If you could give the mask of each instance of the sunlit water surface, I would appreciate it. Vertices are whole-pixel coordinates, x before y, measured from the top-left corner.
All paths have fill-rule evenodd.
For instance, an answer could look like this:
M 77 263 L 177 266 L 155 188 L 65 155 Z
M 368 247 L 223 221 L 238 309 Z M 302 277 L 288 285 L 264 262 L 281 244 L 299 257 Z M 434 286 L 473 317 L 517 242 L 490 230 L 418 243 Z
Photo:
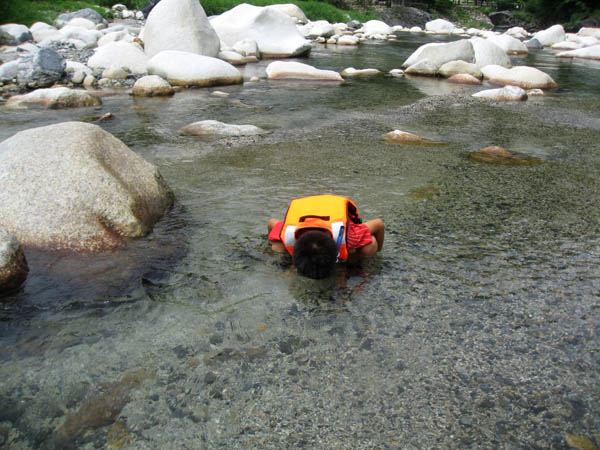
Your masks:
M 566 448 L 564 432 L 586 437 L 600 432 L 599 371 L 600 63 L 556 59 L 549 50 L 512 60 L 546 70 L 560 84 L 560 89 L 518 104 L 481 103 L 469 97 L 482 87 L 457 86 L 438 79 L 379 76 L 339 84 L 264 80 L 265 61 L 242 69 L 246 80 L 257 74 L 262 80 L 218 89 L 230 93 L 228 99 L 209 95 L 214 89 L 185 90 L 168 99 L 138 99 L 121 92 L 105 96 L 101 108 L 60 111 L 0 111 L 0 140 L 29 128 L 70 120 L 91 121 L 110 111 L 116 118 L 99 124 L 157 167 L 175 192 L 177 204 L 148 237 L 130 243 L 125 249 L 98 255 L 26 251 L 31 273 L 23 288 L 0 304 L 0 446 L 8 448 L 461 448 Z M 324 192 L 350 196 L 366 218 L 382 217 L 388 229 L 383 253 L 357 267 L 340 267 L 334 279 L 318 282 L 296 277 L 287 259 L 272 253 L 266 240 L 266 220 L 284 215 L 289 198 Z M 317 46 L 304 62 L 325 69 L 376 67 L 384 72 L 401 66 L 407 55 L 430 38 L 401 35 L 396 43 L 369 42 L 357 48 Z M 204 118 L 259 126 L 272 131 L 266 136 L 238 139 L 206 140 L 178 135 L 179 127 Z M 486 165 L 468 160 L 469 152 L 494 144 L 543 161 L 531 166 Z M 414 147 L 385 144 L 380 135 L 398 128 L 447 145 Z

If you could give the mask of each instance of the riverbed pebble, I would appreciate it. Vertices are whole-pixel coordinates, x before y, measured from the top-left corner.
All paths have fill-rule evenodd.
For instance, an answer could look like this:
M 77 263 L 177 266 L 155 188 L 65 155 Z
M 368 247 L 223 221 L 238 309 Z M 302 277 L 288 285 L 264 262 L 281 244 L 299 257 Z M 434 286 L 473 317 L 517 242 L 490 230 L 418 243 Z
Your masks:
M 131 93 L 136 96 L 169 96 L 174 94 L 173 88 L 169 82 L 156 75 L 148 75 L 137 80 L 134 85 Z

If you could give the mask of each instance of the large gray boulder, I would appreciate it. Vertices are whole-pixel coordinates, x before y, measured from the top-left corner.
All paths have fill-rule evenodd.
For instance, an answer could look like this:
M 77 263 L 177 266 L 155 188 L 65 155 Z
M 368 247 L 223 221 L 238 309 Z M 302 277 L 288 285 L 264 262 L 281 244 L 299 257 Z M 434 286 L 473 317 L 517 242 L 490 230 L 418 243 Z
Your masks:
M 550 27 L 544 30 L 539 31 L 535 33 L 534 38 L 538 40 L 543 46 L 550 46 L 557 43 L 564 41 L 566 37 L 565 31 L 562 25 L 558 24 Z
M 406 60 L 402 66 L 406 68 L 412 66 L 421 61 L 428 60 L 431 67 L 438 69 L 444 64 L 451 61 L 461 60 L 470 63 L 474 63 L 474 51 L 471 42 L 465 39 L 447 43 L 433 43 L 422 45 Z
M 447 34 L 452 33 L 455 28 L 456 28 L 454 24 L 444 19 L 439 18 L 426 23 L 425 28 L 426 31 L 434 33 Z
M 295 21 L 290 16 L 272 8 L 260 7 L 247 4 L 241 4 L 218 16 L 211 18 L 211 23 L 220 38 L 226 45 L 231 46 L 244 39 L 250 39 L 256 42 L 262 55 L 270 58 L 297 56 L 308 53 L 311 49 L 311 43 L 304 38 L 296 26 Z
M 529 53 L 528 48 L 518 39 L 513 37 L 506 34 L 500 35 L 494 35 L 487 38 L 488 41 L 493 43 L 497 45 L 504 50 L 507 54 L 512 55 L 521 54 L 525 54 Z
M 60 14 L 54 22 L 60 27 L 66 24 L 70 21 L 75 18 L 82 18 L 87 19 L 97 24 L 103 24 L 108 26 L 108 22 L 96 11 L 90 8 L 86 8 L 73 12 Z
M 148 58 L 140 46 L 134 42 L 116 41 L 110 42 L 102 46 L 95 49 L 94 53 L 87 62 L 87 66 L 92 69 L 105 69 L 114 66 L 128 69 L 132 74 L 146 74 Z
M 281 4 L 267 5 L 266 8 L 270 9 L 274 9 L 279 11 L 289 16 L 298 24 L 305 24 L 309 21 L 306 16 L 300 7 L 295 4 L 291 3 Z
M 482 72 L 485 79 L 495 84 L 517 86 L 526 89 L 556 89 L 558 85 L 548 74 L 536 68 L 528 66 L 516 66 L 509 69 L 495 65 L 489 65 L 482 68 Z
M 220 47 L 219 38 L 210 23 L 200 3 L 196 0 L 162 0 L 149 13 L 143 35 L 145 53 L 150 58 L 162 51 L 175 50 L 207 56 L 217 57 Z
M 480 68 L 493 64 L 508 68 L 512 66 L 510 58 L 505 51 L 505 50 L 493 42 L 479 37 L 475 37 L 470 39 L 474 52 L 474 63 Z
M 9 82 L 17 78 L 18 70 L 19 60 L 13 60 L 0 65 L 0 81 Z
M 180 129 L 180 133 L 187 135 L 209 137 L 232 136 L 253 136 L 268 133 L 267 131 L 253 125 L 243 125 L 229 124 L 214 120 L 204 120 L 189 124 Z
M 43 22 L 35 22 L 30 28 L 33 38 L 36 43 L 40 43 L 47 39 L 54 40 L 63 40 L 64 35 L 60 33 L 56 27 L 50 25 Z
M 503 29 L 507 29 L 513 26 L 517 23 L 514 16 L 512 12 L 507 10 L 502 11 L 491 12 L 488 16 L 494 26 Z
M 241 84 L 243 80 L 242 74 L 232 65 L 222 60 L 216 58 L 180 51 L 164 51 L 151 58 L 148 62 L 148 74 L 153 75 L 157 75 L 166 80 L 173 86 L 185 86 L 204 87 L 218 85 Z
M 132 151 L 119 140 L 96 125 L 79 122 L 65 122 L 48 126 L 22 131 L 0 143 L 0 225 L 15 235 L 23 245 L 47 248 L 66 248 L 93 251 L 112 248 L 123 245 L 125 238 L 143 236 L 150 232 L 158 219 L 168 211 L 173 202 L 173 194 L 156 168 Z
M 4 229 L 0 227 L 0 296 L 17 288 L 25 281 L 28 273 L 28 266 L 21 246 L 16 237 Z
M 555 56 L 565 58 L 580 58 L 585 59 L 600 60 L 600 44 L 592 46 L 575 50 L 560 52 Z
M 65 59 L 52 49 L 42 48 L 38 52 L 27 54 L 20 58 L 17 71 L 17 79 L 19 83 L 31 88 L 38 88 L 51 86 L 61 78 L 65 70 L 66 64 Z
M 33 37 L 31 31 L 27 26 L 19 24 L 10 23 L 8 24 L 0 25 L 0 31 L 8 34 L 12 39 L 6 38 L 7 42 L 2 41 L 6 45 L 16 45 L 25 42 L 29 41 L 33 41 Z

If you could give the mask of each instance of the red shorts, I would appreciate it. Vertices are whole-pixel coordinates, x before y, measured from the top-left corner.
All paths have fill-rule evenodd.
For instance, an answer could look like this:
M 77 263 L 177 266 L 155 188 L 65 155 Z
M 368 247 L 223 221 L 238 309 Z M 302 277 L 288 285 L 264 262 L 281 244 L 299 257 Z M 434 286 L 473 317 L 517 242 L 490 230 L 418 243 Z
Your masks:
M 349 227 L 346 239 L 347 243 L 347 248 L 350 250 L 358 249 L 372 242 L 372 237 L 369 228 L 364 224 L 355 224 L 349 221 Z M 283 224 L 283 221 L 278 221 L 269 234 L 268 238 L 270 242 L 281 242 L 280 236 Z

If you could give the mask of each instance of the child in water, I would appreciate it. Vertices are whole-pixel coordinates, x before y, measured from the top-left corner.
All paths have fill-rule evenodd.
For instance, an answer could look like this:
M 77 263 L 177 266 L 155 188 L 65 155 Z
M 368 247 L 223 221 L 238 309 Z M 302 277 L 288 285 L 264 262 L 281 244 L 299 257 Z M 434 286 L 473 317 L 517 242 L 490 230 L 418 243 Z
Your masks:
M 284 220 L 270 219 L 268 223 L 269 240 L 274 251 L 291 255 L 298 274 L 311 278 L 318 279 L 330 276 L 334 271 L 336 262 L 342 260 L 355 261 L 373 256 L 382 249 L 384 237 L 384 225 L 381 219 L 370 220 L 363 224 L 360 217 L 355 203 L 349 198 L 331 195 L 317 195 L 292 200 L 289 206 Z

